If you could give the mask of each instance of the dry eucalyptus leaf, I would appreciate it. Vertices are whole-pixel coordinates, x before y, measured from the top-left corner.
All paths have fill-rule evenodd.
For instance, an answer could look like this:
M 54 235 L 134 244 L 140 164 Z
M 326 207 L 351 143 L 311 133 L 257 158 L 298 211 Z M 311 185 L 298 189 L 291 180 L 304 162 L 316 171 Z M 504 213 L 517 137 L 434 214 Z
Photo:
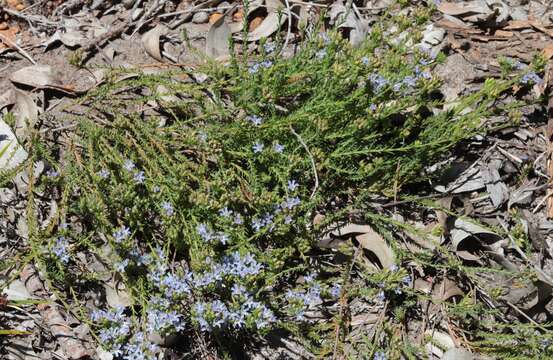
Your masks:
M 285 21 L 287 21 L 288 15 L 286 11 L 283 11 L 285 8 L 283 4 L 278 0 L 266 0 L 266 6 L 268 13 L 267 17 L 264 19 L 260 25 L 248 34 L 248 41 L 257 41 L 262 38 L 266 38 L 270 36 L 280 28 Z M 279 16 L 279 11 L 282 13 Z
M 451 348 L 444 353 L 441 359 L 444 360 L 473 360 L 474 358 L 473 354 L 466 350 L 461 348 Z
M 163 61 L 161 53 L 161 49 L 160 40 L 161 36 L 167 35 L 168 29 L 164 24 L 158 24 L 157 26 L 147 32 L 143 35 L 141 40 L 145 50 L 150 56 L 159 61 Z
M 368 252 L 375 256 L 378 261 L 380 267 L 387 269 L 395 264 L 395 257 L 391 248 L 380 234 L 374 231 L 373 228 L 368 225 L 364 225 L 348 223 L 333 230 L 323 235 L 319 243 L 319 247 L 326 248 L 334 248 L 340 246 L 346 240 L 354 237 L 364 252 Z M 372 263 L 371 259 L 366 258 L 367 262 Z M 336 223 L 330 227 L 336 227 Z
M 25 67 L 13 73 L 10 77 L 10 81 L 20 84 L 36 88 L 53 88 L 68 91 L 72 91 L 71 89 L 63 85 L 61 73 L 48 65 L 34 65 Z
M 501 177 L 499 173 L 499 169 L 501 168 L 502 160 L 492 160 L 485 166 L 481 166 L 480 171 L 483 179 L 486 185 L 486 189 L 490 196 L 493 205 L 496 209 L 500 207 L 509 197 L 509 188 L 501 181 Z
M 216 22 L 214 22 L 211 26 L 208 32 L 206 40 L 206 54 L 211 57 L 217 59 L 224 59 L 228 57 L 230 53 L 228 43 L 229 38 L 231 35 L 231 30 L 229 26 L 225 21 L 225 16 L 221 16 Z
M 446 301 L 450 299 L 455 296 L 464 296 L 464 292 L 457 286 L 455 282 L 447 278 L 446 277 L 443 281 L 435 285 L 432 294 L 433 298 L 437 299 L 441 301 Z
M 18 279 L 16 279 L 5 289 L 3 293 L 7 296 L 7 300 L 16 301 L 23 300 L 27 300 L 33 298 L 33 297 L 29 292 L 22 281 Z
M 130 296 L 126 290 L 124 284 L 117 282 L 111 281 L 107 284 L 104 284 L 104 287 L 106 295 L 106 300 L 109 305 L 114 308 L 120 306 L 126 307 L 131 305 L 131 300 Z
M 481 0 L 475 1 L 466 1 L 461 3 L 449 2 L 443 2 L 438 5 L 438 10 L 443 13 L 448 15 L 455 16 L 463 17 L 472 16 L 480 14 L 488 15 L 492 13 L 492 11 L 487 5 L 485 1 Z
M 28 133 L 28 128 L 34 127 L 38 118 L 38 107 L 33 100 L 30 95 L 22 91 L 16 90 L 16 103 L 14 109 L 16 113 L 16 117 L 15 132 L 17 137 L 20 141 L 24 141 L 27 137 Z
M 469 238 L 474 237 L 484 241 L 487 243 L 492 243 L 498 241 L 502 239 L 499 235 L 479 225 L 465 220 L 458 217 L 455 221 L 453 229 L 450 231 L 452 243 L 456 249 L 463 241 Z
M 10 128 L 4 121 L 0 119 L 0 170 L 9 170 L 14 168 L 20 165 L 27 159 L 28 155 L 27 153 L 19 143 L 15 135 Z

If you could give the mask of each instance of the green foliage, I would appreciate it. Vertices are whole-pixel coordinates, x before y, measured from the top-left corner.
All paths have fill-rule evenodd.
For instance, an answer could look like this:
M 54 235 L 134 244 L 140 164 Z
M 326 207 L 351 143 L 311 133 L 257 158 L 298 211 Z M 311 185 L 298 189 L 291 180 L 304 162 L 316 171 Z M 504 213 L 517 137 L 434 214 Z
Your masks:
M 40 231 L 41 251 L 53 254 L 43 262 L 52 281 L 71 285 L 79 279 L 94 281 L 94 276 L 80 273 L 75 259 L 64 259 L 78 251 L 94 252 L 127 287 L 134 303 L 128 312 L 95 314 L 94 321 L 101 341 L 112 350 L 154 352 L 138 334 L 202 331 L 208 343 L 222 355 L 234 353 L 240 344 L 278 330 L 300 337 L 310 351 L 322 356 L 334 353 L 336 328 L 343 330 L 343 314 L 336 305 L 342 296 L 346 302 L 356 297 L 368 302 L 384 297 L 394 318 L 363 344 L 350 340 L 369 356 L 390 349 L 389 356 L 414 358 L 424 351 L 394 338 L 399 325 L 412 316 L 411 310 L 424 295 L 407 286 L 409 275 L 404 269 L 373 272 L 356 265 L 356 281 L 349 281 L 352 264 L 324 266 L 328 254 L 316 247 L 319 228 L 311 225 L 315 213 L 326 214 L 325 224 L 344 220 L 359 210 L 396 247 L 393 231 L 399 225 L 367 206 L 369 199 L 376 194 L 408 194 L 404 189 L 437 176 L 425 169 L 448 156 L 460 142 L 487 131 L 482 119 L 499 111 L 495 101 L 518 79 L 486 80 L 482 90 L 464 97 L 446 111 L 437 93 L 440 82 L 430 74 L 435 60 L 422 52 L 409 50 L 403 44 L 393 45 L 384 37 L 384 23 L 374 27 L 365 45 L 354 49 L 335 33 L 306 40 L 294 57 L 284 58 L 265 50 L 253 65 L 236 56 L 228 66 L 210 62 L 193 74 L 184 70 L 152 74 L 133 74 L 136 70 L 114 70 L 107 82 L 78 101 L 90 107 L 90 113 L 80 117 L 59 177 L 45 179 L 42 186 L 57 188 L 62 197 L 59 213 L 60 225 Z M 459 260 L 444 254 L 446 264 L 436 265 L 431 253 L 417 259 L 405 253 L 399 260 L 412 260 L 430 269 L 442 268 L 468 276 Z M 464 301 L 447 309 L 453 316 L 474 326 L 473 320 L 482 309 Z M 328 312 L 338 325 L 307 321 L 305 314 L 318 308 Z M 161 325 L 150 319 L 163 317 L 159 312 L 172 317 Z M 48 149 L 36 148 L 41 157 L 53 159 Z M 240 274 L 237 263 L 249 263 L 250 269 Z M 493 350 L 483 334 L 481 348 Z M 197 73 L 205 73 L 208 79 L 200 82 Z M 158 114 L 147 106 L 159 104 Z M 62 227 L 63 220 L 79 226 Z M 128 332 L 118 333 L 124 323 Z M 351 258 L 351 251 L 342 254 Z

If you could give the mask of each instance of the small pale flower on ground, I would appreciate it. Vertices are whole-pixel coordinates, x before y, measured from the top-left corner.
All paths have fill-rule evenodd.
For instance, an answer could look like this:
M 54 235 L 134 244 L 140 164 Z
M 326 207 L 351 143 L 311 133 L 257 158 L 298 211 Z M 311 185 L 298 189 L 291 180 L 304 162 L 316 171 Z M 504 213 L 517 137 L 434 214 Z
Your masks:
M 265 45 L 264 43 L 264 48 L 265 52 L 270 53 L 271 53 L 276 49 L 276 45 L 273 43 L 266 43 Z
M 108 178 L 110 174 L 109 170 L 105 169 L 101 169 L 98 173 L 98 176 L 104 179 L 107 179 Z
M 253 152 L 255 153 L 259 153 L 263 151 L 264 147 L 263 143 L 257 142 L 253 145 Z
M 129 228 L 124 226 L 122 226 L 112 234 L 116 242 L 119 243 L 126 239 L 130 236 L 131 232 Z
M 323 59 L 327 54 L 327 50 L 325 49 L 321 49 L 323 50 L 320 50 L 315 54 L 316 58 L 321 59 Z
M 274 143 L 273 150 L 277 153 L 282 153 L 284 150 L 284 145 L 282 145 L 278 143 L 276 143 L 275 145 Z
M 53 169 L 52 169 L 48 171 L 47 171 L 46 175 L 51 178 L 55 178 L 59 176 L 60 175 L 59 172 Z
M 387 357 L 385 353 L 381 351 L 377 351 L 379 352 L 376 352 L 374 356 L 374 360 L 387 360 Z
M 144 171 L 139 171 L 135 173 L 133 179 L 137 184 L 142 184 L 144 182 L 145 178 Z
M 340 296 L 341 292 L 341 286 L 340 284 L 336 284 L 331 288 L 330 293 L 333 298 L 338 298 Z
M 166 216 L 172 216 L 174 213 L 174 209 L 171 203 L 170 203 L 166 201 L 162 203 L 162 207 L 164 211 Z
M 52 250 L 55 255 L 64 263 L 68 263 L 70 259 L 70 257 L 68 253 L 68 249 L 69 245 L 67 240 L 64 236 L 60 236 L 56 241 L 56 242 Z
M 231 217 L 233 213 L 232 210 L 229 210 L 228 207 L 226 207 L 220 210 L 219 211 L 219 215 L 222 217 L 229 218 Z
M 293 191 L 295 191 L 299 185 L 295 180 L 288 180 L 288 190 Z
M 124 166 L 124 169 L 130 172 L 131 171 L 135 168 L 135 165 L 131 160 L 127 159 L 124 163 L 123 168 Z
M 250 115 L 252 116 L 248 116 L 247 119 L 249 121 L 254 125 L 258 126 L 262 124 L 262 118 L 256 115 Z

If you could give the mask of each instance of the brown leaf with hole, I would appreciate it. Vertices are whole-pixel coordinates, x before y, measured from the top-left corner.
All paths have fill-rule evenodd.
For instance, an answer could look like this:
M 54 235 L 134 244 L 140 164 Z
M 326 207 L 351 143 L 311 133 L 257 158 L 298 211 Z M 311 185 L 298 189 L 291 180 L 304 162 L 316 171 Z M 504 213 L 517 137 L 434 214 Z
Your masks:
M 16 116 L 15 133 L 20 141 L 24 141 L 27 137 L 29 132 L 28 129 L 34 127 L 38 118 L 38 107 L 35 103 L 31 96 L 25 92 L 16 90 L 16 101 L 14 109 L 16 110 Z

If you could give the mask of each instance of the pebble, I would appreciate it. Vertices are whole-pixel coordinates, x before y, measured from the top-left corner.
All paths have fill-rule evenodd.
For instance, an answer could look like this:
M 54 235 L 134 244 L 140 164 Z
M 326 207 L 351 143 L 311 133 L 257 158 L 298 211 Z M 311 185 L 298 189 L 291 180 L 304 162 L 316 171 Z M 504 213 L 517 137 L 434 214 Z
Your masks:
M 207 13 L 202 11 L 203 12 L 198 12 L 194 14 L 192 18 L 192 22 L 198 24 L 205 23 L 208 21 L 209 17 Z

